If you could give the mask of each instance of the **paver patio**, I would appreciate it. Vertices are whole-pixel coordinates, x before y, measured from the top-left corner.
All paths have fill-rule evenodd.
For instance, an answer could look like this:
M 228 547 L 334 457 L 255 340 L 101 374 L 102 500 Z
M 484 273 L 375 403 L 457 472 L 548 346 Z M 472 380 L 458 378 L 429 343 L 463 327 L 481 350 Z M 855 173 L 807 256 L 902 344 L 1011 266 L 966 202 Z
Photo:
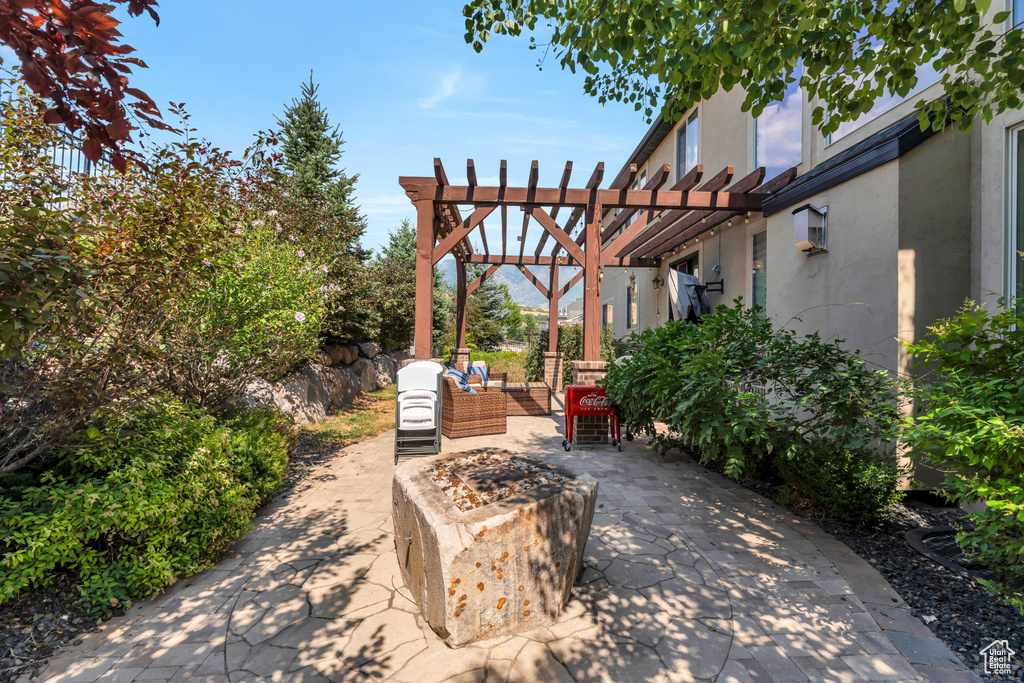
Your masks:
M 600 482 L 599 505 L 587 549 L 587 565 L 567 609 L 555 625 L 510 638 L 450 650 L 426 627 L 402 582 L 395 554 L 390 516 L 393 457 L 391 433 L 348 448 L 298 490 L 280 497 L 256 520 L 255 527 L 215 569 L 180 584 L 115 619 L 52 662 L 41 679 L 62 683 L 104 681 L 178 681 L 217 683 L 248 681 L 358 681 L 382 679 L 413 683 L 451 681 L 729 681 L 978 681 L 929 630 L 906 610 L 901 599 L 869 564 L 812 524 L 682 458 L 663 458 L 637 439 L 620 453 L 610 448 L 565 453 L 560 446 L 561 417 L 509 417 L 507 434 L 444 442 L 445 453 L 487 446 L 527 453 L 587 472 Z

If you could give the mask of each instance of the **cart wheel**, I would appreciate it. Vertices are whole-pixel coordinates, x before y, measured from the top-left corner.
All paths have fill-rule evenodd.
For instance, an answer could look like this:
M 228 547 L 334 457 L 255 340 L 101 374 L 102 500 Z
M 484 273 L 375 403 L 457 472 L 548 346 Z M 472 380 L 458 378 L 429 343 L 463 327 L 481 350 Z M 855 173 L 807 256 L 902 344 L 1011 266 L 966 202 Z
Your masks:
M 618 443 L 617 446 L 619 452 L 623 451 L 622 450 L 622 448 L 621 443 Z
M 569 440 L 564 439 L 563 438 L 562 445 L 565 451 L 570 451 L 571 447 L 571 446 L 568 441 Z
M 626 438 L 627 441 L 633 441 L 634 437 L 631 433 L 627 433 L 625 438 Z

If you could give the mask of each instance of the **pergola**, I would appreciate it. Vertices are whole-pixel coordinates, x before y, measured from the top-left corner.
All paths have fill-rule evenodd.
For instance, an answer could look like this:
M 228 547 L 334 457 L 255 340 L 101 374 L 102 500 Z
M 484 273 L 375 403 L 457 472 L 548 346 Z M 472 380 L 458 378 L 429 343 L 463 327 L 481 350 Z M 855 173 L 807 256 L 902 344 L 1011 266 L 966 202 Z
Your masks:
M 761 211 L 765 200 L 796 177 L 795 167 L 765 183 L 763 167 L 733 183 L 734 168 L 730 166 L 705 181 L 703 166 L 697 165 L 669 187 L 670 165 L 660 167 L 642 188 L 632 189 L 638 173 L 635 163 L 625 168 L 606 190 L 599 187 L 604 177 L 604 163 L 599 163 L 583 187 L 569 187 L 573 164 L 567 161 L 558 187 L 538 187 L 538 161 L 532 162 L 527 186 L 517 187 L 507 185 L 507 162 L 501 160 L 498 186 L 478 185 L 474 160 L 466 161 L 467 185 L 452 185 L 439 158 L 435 158 L 433 177 L 400 177 L 399 181 L 417 210 L 416 298 L 415 303 L 415 358 L 425 360 L 432 356 L 433 266 L 451 252 L 457 263 L 456 348 L 465 347 L 467 297 L 502 265 L 515 265 L 549 302 L 549 351 L 556 351 L 558 302 L 582 278 L 584 282 L 584 333 L 583 360 L 599 360 L 600 336 L 601 271 L 605 267 L 660 267 L 662 257 L 682 244 L 734 218 Z M 508 250 L 508 207 L 517 207 L 524 213 L 517 254 Z M 500 216 L 500 249 L 489 250 L 484 220 L 497 210 Z M 544 230 L 532 255 L 525 254 L 528 230 L 534 221 Z M 466 264 L 487 264 L 488 269 L 467 287 Z M 564 285 L 559 284 L 559 266 L 577 266 L 582 269 Z M 549 275 L 543 282 L 526 266 L 549 266 Z M 477 230 L 484 251 L 476 254 L 469 238 Z M 607 216 L 618 208 L 619 214 L 606 226 L 602 226 Z M 560 226 L 557 219 L 562 209 L 571 212 Z M 554 241 L 548 254 L 543 254 L 549 238 Z

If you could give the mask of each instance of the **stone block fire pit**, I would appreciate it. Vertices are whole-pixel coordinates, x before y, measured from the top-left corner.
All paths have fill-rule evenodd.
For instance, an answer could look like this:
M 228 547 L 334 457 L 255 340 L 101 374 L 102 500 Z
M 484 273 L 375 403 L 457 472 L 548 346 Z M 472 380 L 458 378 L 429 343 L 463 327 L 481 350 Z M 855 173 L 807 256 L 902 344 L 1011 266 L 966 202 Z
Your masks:
M 593 517 L 598 486 L 594 479 L 536 459 L 504 451 L 487 449 L 408 461 L 397 468 L 393 485 L 393 508 L 397 551 L 403 576 L 429 626 L 452 648 L 484 638 L 512 634 L 552 623 L 566 603 L 582 559 Z

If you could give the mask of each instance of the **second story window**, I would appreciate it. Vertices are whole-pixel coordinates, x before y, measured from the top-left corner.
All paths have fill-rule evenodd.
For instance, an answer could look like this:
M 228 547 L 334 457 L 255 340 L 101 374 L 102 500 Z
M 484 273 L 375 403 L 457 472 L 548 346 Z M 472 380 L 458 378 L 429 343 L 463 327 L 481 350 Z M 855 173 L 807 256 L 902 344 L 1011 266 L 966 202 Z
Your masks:
M 1024 24 L 1024 0 L 1013 0 L 1012 5 L 1012 16 L 1011 20 L 1014 27 Z
M 775 102 L 765 108 L 760 117 L 754 119 L 754 167 L 766 167 L 765 181 L 771 179 L 791 167 L 798 165 L 801 161 L 802 129 L 802 92 L 797 81 L 788 86 L 781 102 Z
M 676 180 L 680 179 L 697 164 L 699 137 L 699 128 L 698 113 L 695 109 L 678 128 L 677 133 Z

